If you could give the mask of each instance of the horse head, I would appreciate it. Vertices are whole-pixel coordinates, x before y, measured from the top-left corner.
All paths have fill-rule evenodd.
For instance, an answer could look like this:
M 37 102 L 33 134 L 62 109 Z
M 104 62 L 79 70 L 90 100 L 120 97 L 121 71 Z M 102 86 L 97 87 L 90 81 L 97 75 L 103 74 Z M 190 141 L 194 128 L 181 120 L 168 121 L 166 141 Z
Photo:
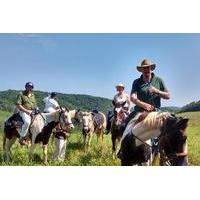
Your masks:
M 82 112 L 82 116 L 83 130 L 84 135 L 85 134 L 89 133 L 93 125 L 93 118 L 92 113 L 88 112 Z
M 75 128 L 74 127 L 74 126 L 71 119 L 72 119 L 70 112 L 71 111 L 67 108 L 60 108 L 60 123 L 63 129 L 66 129 L 70 131 Z
M 123 106 L 124 106 L 126 102 L 122 104 L 115 104 L 114 113 L 114 118 L 113 118 L 115 126 L 119 126 L 117 127 L 121 126 L 121 125 L 127 116 L 127 112 L 124 108 Z
M 186 128 L 187 128 L 189 119 L 180 117 L 173 116 L 168 118 L 167 118 L 163 124 L 163 127 L 161 128 L 160 147 L 164 152 L 167 157 L 170 157 L 170 155 L 178 153 L 180 153 L 183 151 L 183 147 L 187 139 Z

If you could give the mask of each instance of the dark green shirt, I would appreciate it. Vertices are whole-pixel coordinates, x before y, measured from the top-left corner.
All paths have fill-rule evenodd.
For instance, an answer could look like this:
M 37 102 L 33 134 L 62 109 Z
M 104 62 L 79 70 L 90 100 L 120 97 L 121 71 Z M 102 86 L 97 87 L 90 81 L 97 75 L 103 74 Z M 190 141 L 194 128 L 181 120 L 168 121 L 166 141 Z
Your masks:
M 20 93 L 17 98 L 16 105 L 22 105 L 25 109 L 32 110 L 33 110 L 34 107 L 36 107 L 36 102 L 34 94 L 31 94 L 30 98 L 29 96 L 28 98 L 28 94 L 24 91 Z
M 143 80 L 143 75 L 138 79 L 136 79 L 133 83 L 131 92 L 131 96 L 134 93 L 136 93 L 139 100 L 143 101 L 144 102 L 152 105 L 156 108 L 160 108 L 161 106 L 161 99 L 158 95 L 154 94 L 150 94 L 148 91 L 149 87 L 152 86 L 162 91 L 166 92 L 167 90 L 162 79 L 154 75 L 154 73 L 152 73 L 152 78 L 150 82 L 149 83 L 145 83 Z M 136 112 L 140 112 L 144 111 L 144 109 L 140 107 L 136 106 L 134 108 Z

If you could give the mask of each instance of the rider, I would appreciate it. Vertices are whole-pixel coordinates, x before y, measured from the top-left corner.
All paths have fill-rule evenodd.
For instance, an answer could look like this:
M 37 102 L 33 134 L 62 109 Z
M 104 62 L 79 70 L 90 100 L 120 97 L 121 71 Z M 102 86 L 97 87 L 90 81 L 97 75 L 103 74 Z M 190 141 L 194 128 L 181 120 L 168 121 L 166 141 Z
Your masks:
M 114 96 L 113 101 L 113 105 L 117 105 L 118 104 L 123 105 L 124 110 L 126 110 L 128 114 L 129 112 L 130 114 L 130 109 L 131 103 L 129 95 L 125 92 L 125 87 L 122 83 L 118 83 L 120 84 L 116 85 L 117 94 Z M 107 121 L 107 135 L 110 131 L 111 125 L 111 119 L 113 116 L 113 112 L 111 111 L 108 112 Z M 124 105 L 122 104 L 125 103 Z
M 25 139 L 31 123 L 31 117 L 32 111 L 36 106 L 36 102 L 35 97 L 33 93 L 33 89 L 34 87 L 33 83 L 29 82 L 28 81 L 25 85 L 25 90 L 18 95 L 16 103 L 16 106 L 19 112 L 20 116 L 21 116 L 24 123 L 22 126 L 22 128 L 19 132 L 20 137 L 19 141 L 21 145 L 25 145 L 26 144 L 26 140 Z
M 146 59 L 145 59 L 141 62 L 141 66 L 137 66 L 137 70 L 143 74 L 138 79 L 134 80 L 133 85 L 132 83 L 131 97 L 131 101 L 135 104 L 134 111 L 126 118 L 125 123 L 122 129 L 124 131 L 129 121 L 135 117 L 137 113 L 146 111 L 149 112 L 159 110 L 161 106 L 161 98 L 166 100 L 170 99 L 170 95 L 162 79 L 154 74 L 153 72 L 156 68 L 156 64 L 153 64 L 150 60 Z M 152 142 L 154 147 L 156 144 L 156 139 L 154 140 L 153 138 Z
M 53 92 L 50 94 L 51 95 L 43 99 L 43 101 L 45 104 L 44 112 L 49 113 L 55 112 L 57 108 L 58 110 L 59 108 L 58 100 L 57 96 L 57 93 L 55 92 Z
M 161 98 L 166 100 L 170 99 L 170 95 L 162 79 L 154 74 L 153 71 L 154 71 L 156 67 L 157 66 L 150 61 L 151 60 L 144 59 L 141 64 L 140 66 L 137 66 L 137 70 L 143 74 L 138 79 L 134 80 L 134 81 L 132 85 L 131 96 L 131 101 L 135 104 L 134 111 L 130 114 L 126 120 L 126 126 L 129 121 L 135 117 L 138 112 L 142 112 L 145 111 L 149 112 L 157 110 L 159 110 L 161 106 Z

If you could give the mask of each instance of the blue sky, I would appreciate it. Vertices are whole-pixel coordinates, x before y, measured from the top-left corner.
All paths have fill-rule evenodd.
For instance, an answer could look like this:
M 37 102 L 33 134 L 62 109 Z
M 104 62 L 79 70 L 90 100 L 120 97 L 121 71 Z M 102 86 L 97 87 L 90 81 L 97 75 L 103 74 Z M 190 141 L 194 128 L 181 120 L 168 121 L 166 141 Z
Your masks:
M 171 105 L 182 106 L 190 102 L 199 100 L 200 78 L 200 34 L 0 34 L 0 59 L 1 79 L 0 90 L 15 89 L 20 90 L 24 88 L 24 83 L 31 80 L 35 85 L 35 90 L 50 91 L 55 91 L 65 93 L 86 94 L 110 98 L 114 97 L 115 91 L 115 85 L 120 82 L 124 83 L 126 87 L 126 91 L 130 93 L 133 80 L 139 77 L 140 73 L 136 69 L 136 65 L 140 64 L 143 58 L 148 58 L 158 65 L 155 72 L 158 76 L 162 77 L 172 97 L 169 101 L 163 101 L 163 106 L 167 106 Z

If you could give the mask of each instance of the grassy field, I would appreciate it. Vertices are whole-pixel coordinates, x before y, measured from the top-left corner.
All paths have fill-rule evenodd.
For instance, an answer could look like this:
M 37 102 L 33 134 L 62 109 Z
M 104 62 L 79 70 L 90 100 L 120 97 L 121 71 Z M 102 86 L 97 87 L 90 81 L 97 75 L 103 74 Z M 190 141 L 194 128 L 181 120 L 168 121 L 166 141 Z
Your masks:
M 120 166 L 120 159 L 114 160 L 112 159 L 111 142 L 110 135 L 105 136 L 102 150 L 96 143 L 96 136 L 93 137 L 91 149 L 88 153 L 83 153 L 83 146 L 81 140 L 81 135 L 79 131 L 74 131 L 70 139 L 68 146 L 67 145 L 66 157 L 65 161 L 61 163 L 57 162 L 54 162 L 49 159 L 48 165 L 53 166 L 113 166 Z M 189 113 L 184 113 L 180 115 L 191 118 L 190 119 L 188 130 L 189 157 L 190 165 L 200 166 L 200 138 L 199 134 L 200 130 L 200 125 L 199 121 L 200 117 L 200 112 L 193 112 Z M 35 151 L 34 160 L 31 162 L 28 161 L 28 151 L 27 147 L 22 147 L 16 142 L 12 150 L 12 155 L 13 161 L 8 165 L 15 166 L 31 166 L 44 165 L 42 162 L 42 148 L 38 144 Z M 0 165 L 6 165 L 2 159 L 2 146 L 3 122 L 9 115 L 9 113 L 0 111 Z M 51 143 L 49 146 L 49 153 L 48 151 L 49 158 L 51 158 L 53 154 L 53 147 Z

